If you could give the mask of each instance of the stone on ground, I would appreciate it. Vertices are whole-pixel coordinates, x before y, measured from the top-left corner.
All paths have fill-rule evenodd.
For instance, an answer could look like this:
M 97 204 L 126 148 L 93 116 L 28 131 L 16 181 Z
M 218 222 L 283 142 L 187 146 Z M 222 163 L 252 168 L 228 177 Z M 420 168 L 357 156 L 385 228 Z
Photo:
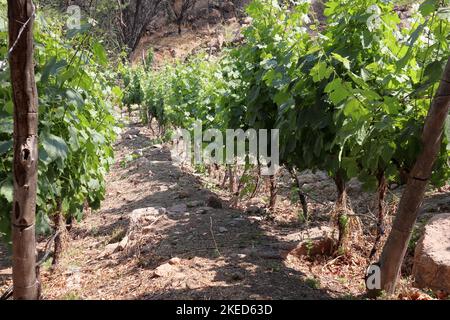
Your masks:
M 200 214 L 201 215 L 206 214 L 212 211 L 214 209 L 210 207 L 201 207 L 199 208 L 195 211 L 196 214 Z
M 173 265 L 177 265 L 181 264 L 182 260 L 180 258 L 176 257 L 173 258 L 172 257 L 169 261 L 169 264 Z
M 221 202 L 220 198 L 214 195 L 212 195 L 208 197 L 207 202 L 207 206 L 210 207 L 217 209 L 222 209 L 223 207 L 222 200 Z
M 416 248 L 414 260 L 413 273 L 417 286 L 421 288 L 426 288 L 434 290 L 442 290 L 450 292 L 450 212 L 443 214 L 438 214 L 429 221 L 425 228 L 424 234 L 419 241 Z
M 290 251 L 289 254 L 298 257 L 307 256 L 311 257 L 324 255 L 327 256 L 332 254 L 334 250 L 336 243 L 335 234 L 332 228 L 323 226 L 321 227 L 316 227 L 308 229 L 299 233 L 289 235 L 285 238 L 291 240 L 301 240 L 297 247 Z
M 117 243 L 107 244 L 103 252 L 102 256 L 106 257 L 107 256 L 111 255 L 117 251 L 119 247 L 119 243 Z
M 228 229 L 224 227 L 219 227 L 219 231 L 220 233 L 224 233 L 228 232 Z
M 200 207 L 200 206 L 204 205 L 204 202 L 202 201 L 196 200 L 198 201 L 191 201 L 187 203 L 187 207 L 190 208 Z
M 129 215 L 130 223 L 130 225 L 136 225 L 142 223 L 148 222 L 152 222 L 159 216 L 166 213 L 166 209 L 164 208 L 146 207 L 148 208 L 141 208 L 133 210 Z
M 167 209 L 168 213 L 171 215 L 179 215 L 185 213 L 186 213 L 187 209 L 187 205 L 185 204 L 177 204 L 179 205 L 175 205 Z
M 178 272 L 177 268 L 173 265 L 169 263 L 166 263 L 161 265 L 154 270 L 154 276 L 157 277 L 169 277 L 173 276 Z

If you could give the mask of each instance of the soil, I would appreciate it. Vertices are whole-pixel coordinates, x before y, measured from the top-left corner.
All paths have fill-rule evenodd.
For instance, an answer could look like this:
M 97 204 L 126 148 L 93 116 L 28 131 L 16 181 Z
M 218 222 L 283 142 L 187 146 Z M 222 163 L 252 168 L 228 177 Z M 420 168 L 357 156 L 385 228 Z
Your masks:
M 236 17 L 219 24 L 206 24 L 200 28 L 196 29 L 192 29 L 192 27 L 183 27 L 181 34 L 178 34 L 178 27 L 173 24 L 168 24 L 162 29 L 150 35 L 144 36 L 136 49 L 132 54 L 131 59 L 134 64 L 142 63 L 144 57 L 148 55 L 151 49 L 153 51 L 154 59 L 153 68 L 158 68 L 167 63 L 182 60 L 195 53 L 201 51 L 210 52 L 213 47 L 215 52 L 220 51 L 222 44 L 217 43 L 217 38 L 223 38 L 224 45 L 232 43 L 240 35 L 241 25 Z
M 369 214 L 375 207 L 375 195 L 363 193 L 357 180 L 350 184 L 349 193 L 355 214 L 359 214 L 359 227 L 354 229 L 351 253 L 345 256 L 318 255 L 313 258 L 307 255 L 299 257 L 289 253 L 303 240 L 309 239 L 310 233 L 318 228 L 334 227 L 333 208 L 336 192 L 333 182 L 323 173 L 302 172 L 300 178 L 309 194 L 310 221 L 304 222 L 299 217 L 300 204 L 291 201 L 291 183 L 286 173 L 281 173 L 278 179 L 279 194 L 275 213 L 265 213 L 268 192 L 263 185 L 255 198 L 236 201 L 228 191 L 221 187 L 223 177 L 196 172 L 193 168 L 172 163 L 169 145 L 161 144 L 148 128 L 135 124 L 129 124 L 116 145 L 116 162 L 107 178 L 107 195 L 99 212 L 87 212 L 84 220 L 74 225 L 69 234 L 69 243 L 57 268 L 51 268 L 51 257 L 41 269 L 44 299 L 332 299 L 363 298 L 365 289 L 363 277 L 374 237 L 371 233 L 375 223 Z M 432 192 L 425 204 L 426 212 L 442 212 L 449 209 L 450 199 L 448 192 Z M 6 289 L 11 282 L 9 254 L 5 247 L 0 247 L 0 292 Z M 211 197 L 218 198 L 223 208 L 204 208 Z M 140 220 L 137 209 L 146 209 L 151 213 Z M 397 195 L 390 191 L 389 203 L 395 204 Z M 42 238 L 38 247 L 42 249 L 46 239 Z

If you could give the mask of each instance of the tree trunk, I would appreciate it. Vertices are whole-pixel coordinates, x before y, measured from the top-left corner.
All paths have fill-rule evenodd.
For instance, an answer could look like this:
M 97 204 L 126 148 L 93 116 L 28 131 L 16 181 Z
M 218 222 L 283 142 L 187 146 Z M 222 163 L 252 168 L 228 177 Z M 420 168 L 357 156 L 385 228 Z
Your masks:
M 308 206 L 305 194 L 301 191 L 302 185 L 299 179 L 299 178 L 295 169 L 290 169 L 291 176 L 298 190 L 298 194 L 301 205 L 302 206 L 303 214 L 304 219 L 307 220 L 309 219 Z
M 235 175 L 233 169 L 231 165 L 228 165 L 229 184 L 229 192 L 233 194 L 235 191 Z
M 341 173 L 338 173 L 334 179 L 338 194 L 336 205 L 339 208 L 347 208 L 347 201 L 346 182 Z
M 337 254 L 344 254 L 347 252 L 348 244 L 349 232 L 349 228 L 347 210 L 347 198 L 346 185 L 345 180 L 341 172 L 338 172 L 334 180 L 337 188 L 338 194 L 336 205 L 337 215 L 337 219 L 339 234 L 337 249 Z
M 183 23 L 182 19 L 181 19 L 177 21 L 178 29 L 178 34 L 181 35 L 182 31 L 182 21 Z
M 372 249 L 370 254 L 369 259 L 371 259 L 376 255 L 381 238 L 384 234 L 385 207 L 385 198 L 387 189 L 387 185 L 385 177 L 384 172 L 382 172 L 377 176 L 378 182 L 378 191 L 377 189 L 378 197 L 378 212 L 377 231 L 376 238 Z
M 221 186 L 221 188 L 225 188 L 226 187 L 226 183 L 229 178 L 229 169 L 228 165 L 226 165 L 225 170 L 225 172 L 223 180 Z
M 250 194 L 250 199 L 253 199 L 256 195 L 260 186 L 261 174 L 261 166 L 258 159 L 257 169 L 257 173 L 254 190 L 253 191 L 251 195 Z
M 13 273 L 14 299 L 21 300 L 38 299 L 38 284 L 35 265 L 36 265 L 35 221 L 37 180 L 38 148 L 38 97 L 34 74 L 33 45 L 33 28 L 35 8 L 31 0 L 8 0 L 8 10 L 9 30 L 11 82 L 12 86 L 14 106 L 14 162 L 13 167 L 14 189 L 14 198 L 12 218 L 13 263 Z
M 233 191 L 233 196 L 230 202 L 231 202 L 231 207 L 237 207 L 241 193 L 245 186 L 245 184 L 244 180 L 246 176 L 248 170 L 248 166 L 246 165 L 244 165 L 244 169 L 242 174 L 241 176 L 238 180 L 237 188 L 234 193 Z M 236 166 L 237 168 L 237 163 Z
M 146 28 L 152 20 L 157 15 L 157 9 L 162 1 L 160 0 L 120 0 L 120 8 L 124 23 L 121 27 L 122 31 L 122 40 L 132 52 L 136 49 L 142 36 L 145 34 Z
M 418 213 L 423 200 L 425 190 L 431 175 L 433 167 L 442 144 L 443 130 L 450 106 L 450 59 L 449 57 L 440 85 L 429 110 L 425 123 L 422 135 L 422 143 L 423 149 L 420 153 L 412 170 L 405 190 L 400 202 L 396 217 L 393 224 L 392 230 L 385 245 L 380 259 L 381 279 L 381 289 L 389 293 L 394 293 L 400 272 L 401 267 Z
M 66 241 L 67 232 L 66 223 L 62 209 L 61 201 L 59 201 L 57 211 L 53 217 L 54 226 L 54 230 L 57 235 L 56 235 L 54 243 L 54 253 L 52 262 L 52 266 L 55 267 L 59 265 Z
M 275 175 L 271 175 L 270 177 L 269 175 L 270 194 L 269 206 L 269 210 L 270 212 L 274 212 L 276 205 L 277 195 L 278 191 L 277 186 L 277 180 Z

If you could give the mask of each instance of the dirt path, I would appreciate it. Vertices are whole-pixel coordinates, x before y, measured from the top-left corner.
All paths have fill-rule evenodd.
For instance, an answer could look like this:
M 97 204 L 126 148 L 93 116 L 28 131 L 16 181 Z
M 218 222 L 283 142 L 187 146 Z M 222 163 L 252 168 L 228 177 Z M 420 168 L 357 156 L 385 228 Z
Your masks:
M 331 180 L 322 174 L 301 176 L 321 204 L 309 202 L 313 219 L 310 224 L 300 223 L 296 216 L 297 208 L 282 195 L 289 192 L 289 183 L 283 192 L 283 177 L 280 178 L 280 201 L 275 215 L 270 219 L 259 213 L 229 208 L 230 195 L 213 181 L 187 168 L 182 169 L 171 161 L 170 150 L 157 142 L 146 127 L 133 125 L 128 127 L 116 145 L 116 162 L 107 178 L 107 195 L 100 211 L 88 213 L 83 221 L 74 225 L 60 266 L 55 271 L 50 268 L 51 258 L 41 269 L 44 299 L 317 299 L 358 298 L 364 291 L 363 274 L 371 247 L 370 223 L 365 222 L 366 228 L 356 233 L 350 258 L 343 260 L 325 257 L 314 260 L 306 258 L 299 259 L 287 253 L 302 240 L 308 239 L 311 233 L 330 227 L 330 212 L 336 194 Z M 374 207 L 373 195 L 363 194 L 357 183 L 349 187 L 355 212 L 367 214 Z M 11 282 L 9 254 L 5 246 L 0 246 L 0 294 Z M 430 196 L 424 206 L 427 212 L 440 212 L 450 209 L 450 198 L 447 192 Z M 265 195 L 256 200 L 264 203 Z
M 278 224 L 257 213 L 251 213 L 229 208 L 229 194 L 206 181 L 202 175 L 192 173 L 189 169 L 182 169 L 172 162 L 169 148 L 155 142 L 148 128 L 137 125 L 128 127 L 116 145 L 116 161 L 107 178 L 107 195 L 99 212 L 87 212 L 83 221 L 75 223 L 69 234 L 69 240 L 58 269 L 51 269 L 51 258 L 41 267 L 41 275 L 44 299 L 315 299 L 329 299 L 345 295 L 349 289 L 336 280 L 333 272 L 320 280 L 313 276 L 322 265 L 303 265 L 286 257 L 287 253 L 304 237 L 297 223 L 289 227 L 287 223 Z M 5 246 L 0 246 L 0 294 L 11 284 L 10 253 Z M 216 207 L 219 203 L 223 208 L 207 207 L 211 198 L 216 201 L 209 205 Z M 39 246 L 41 250 L 46 241 L 43 237 Z M 287 213 L 280 207 L 280 217 Z M 327 281 L 338 283 L 330 286 Z M 360 273 L 359 266 L 354 271 Z
M 196 175 L 183 171 L 171 162 L 169 150 L 159 144 L 154 145 L 146 128 L 131 128 L 117 145 L 117 161 L 108 178 L 107 197 L 100 212 L 91 214 L 71 232 L 71 241 L 60 268 L 51 274 L 48 270 L 43 273 L 45 298 L 84 299 L 295 299 L 331 298 L 330 293 L 325 290 L 315 289 L 306 275 L 285 265 L 283 252 L 295 245 L 295 241 L 282 240 L 286 233 L 285 229 L 266 231 L 261 217 L 248 215 L 243 212 L 226 208 L 226 198 L 222 198 L 223 209 L 202 208 L 213 193 L 203 187 L 201 179 Z M 160 212 L 148 215 L 139 221 L 135 231 L 128 235 L 135 211 L 144 208 L 166 208 Z M 125 248 L 109 254 L 115 247 L 114 243 L 122 241 L 126 236 L 128 242 Z M 126 156 L 134 153 L 139 158 L 126 163 Z

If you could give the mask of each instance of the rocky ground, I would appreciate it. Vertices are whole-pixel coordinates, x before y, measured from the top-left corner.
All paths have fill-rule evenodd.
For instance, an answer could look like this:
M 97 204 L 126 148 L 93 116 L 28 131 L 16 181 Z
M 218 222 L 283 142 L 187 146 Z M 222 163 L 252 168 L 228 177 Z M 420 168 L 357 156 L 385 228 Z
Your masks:
M 120 299 L 327 299 L 349 294 L 346 281 L 337 279 L 332 272 L 321 280 L 313 276 L 314 265 L 303 266 L 295 257 L 286 255 L 302 239 L 309 238 L 309 233 L 301 228 L 291 227 L 269 220 L 260 212 L 251 213 L 228 207 L 229 194 L 225 191 L 215 192 L 206 186 L 211 182 L 187 168 L 182 169 L 171 162 L 170 152 L 167 147 L 153 142 L 149 130 L 142 127 L 132 127 L 127 130 L 116 147 L 117 161 L 108 179 L 107 197 L 100 212 L 91 214 L 71 231 L 71 239 L 61 266 L 54 271 L 47 270 L 43 272 L 45 298 Z M 354 295 L 361 291 L 362 279 L 358 280 L 354 291 Z M 361 272 L 360 266 L 350 267 L 356 274 Z M 320 235 L 322 230 L 316 228 L 313 232 Z M 133 155 L 134 160 L 127 160 Z
M 51 258 L 43 266 L 41 272 L 44 299 L 313 299 L 364 298 L 364 271 L 369 262 L 367 258 L 373 242 L 375 195 L 363 193 L 358 182 L 351 182 L 349 190 L 356 217 L 351 252 L 349 256 L 305 255 L 303 244 L 312 242 L 320 243 L 321 239 L 335 237 L 333 217 L 333 203 L 336 196 L 333 182 L 323 173 L 302 173 L 301 179 L 309 193 L 310 220 L 306 222 L 299 218 L 299 205 L 291 201 L 291 184 L 287 175 L 280 174 L 278 204 L 274 213 L 269 215 L 264 211 L 267 204 L 267 191 L 263 186 L 253 199 L 242 199 L 237 203 L 227 190 L 221 187 L 221 179 L 196 172 L 192 168 L 172 163 L 169 148 L 156 139 L 148 128 L 133 124 L 127 128 L 115 147 L 117 160 L 107 180 L 107 196 L 99 212 L 86 212 L 86 218 L 72 228 L 62 261 L 56 269 L 50 267 Z M 448 192 L 436 193 L 432 192 L 424 206 L 428 215 L 449 209 L 450 201 Z M 0 246 L 0 292 L 10 284 L 11 271 L 6 248 Z M 403 281 L 402 297 L 410 295 L 410 280 Z M 389 202 L 395 206 L 400 189 L 390 192 Z M 40 249 L 46 242 L 42 239 Z

